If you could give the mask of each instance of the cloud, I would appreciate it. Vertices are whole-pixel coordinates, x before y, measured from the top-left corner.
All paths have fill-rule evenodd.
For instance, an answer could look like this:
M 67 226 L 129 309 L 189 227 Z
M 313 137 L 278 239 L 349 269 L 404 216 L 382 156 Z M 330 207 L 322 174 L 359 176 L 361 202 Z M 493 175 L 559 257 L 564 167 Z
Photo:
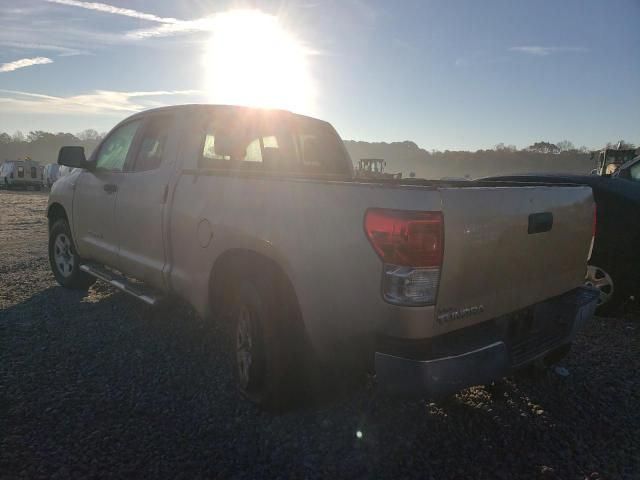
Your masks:
M 29 67 L 34 65 L 54 63 L 52 59 L 45 57 L 35 57 L 33 58 L 25 58 L 21 59 L 11 62 L 0 65 L 0 72 L 9 72 L 14 71 L 21 68 Z
M 124 16 L 162 23 L 176 23 L 180 21 L 173 18 L 166 18 L 147 13 L 141 12 L 131 9 L 118 7 L 98 2 L 87 2 L 76 0 L 45 0 L 50 3 L 54 3 L 62 5 L 76 7 L 107 13 Z
M 198 90 L 172 90 L 123 92 L 119 91 L 97 90 L 90 93 L 65 97 L 53 96 L 29 92 L 0 89 L 0 93 L 8 96 L 0 96 L 0 111 L 6 112 L 11 111 L 19 113 L 39 113 L 104 114 L 133 113 L 153 107 L 166 105 L 152 98 L 157 97 L 197 96 L 203 93 Z
M 123 8 L 99 2 L 88 2 L 76 0 L 46 0 L 47 2 L 62 5 L 81 8 L 106 13 L 130 17 L 160 23 L 157 27 L 135 30 L 128 32 L 125 37 L 131 39 L 141 39 L 153 37 L 159 37 L 170 36 L 178 34 L 191 33 L 210 30 L 214 21 L 214 17 L 207 17 L 191 20 L 180 20 L 175 18 L 160 17 L 154 14 L 147 13 L 127 8 Z
M 211 31 L 215 23 L 215 16 L 210 17 L 204 17 L 199 19 L 187 21 L 179 21 L 176 23 L 165 23 L 159 26 L 146 29 L 132 30 L 134 31 L 127 32 L 125 36 L 132 39 L 140 39 L 156 37 L 161 37 L 200 32 Z
M 56 45 L 37 43 L 26 43 L 10 41 L 0 41 L 0 46 L 8 47 L 20 50 L 41 50 L 55 52 L 61 57 L 83 55 L 87 55 L 90 54 L 86 51 L 68 47 Z
M 584 47 L 569 47 L 553 46 L 549 47 L 539 46 L 516 46 L 509 48 L 509 51 L 527 54 L 527 55 L 540 56 L 546 56 L 557 53 L 583 53 L 590 51 Z

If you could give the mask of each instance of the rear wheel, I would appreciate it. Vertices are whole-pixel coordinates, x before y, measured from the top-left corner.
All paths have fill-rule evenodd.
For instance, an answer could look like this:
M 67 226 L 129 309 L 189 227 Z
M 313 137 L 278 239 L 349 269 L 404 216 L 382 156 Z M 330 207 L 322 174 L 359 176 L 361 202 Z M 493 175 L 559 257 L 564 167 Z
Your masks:
M 255 403 L 269 409 L 281 410 L 291 406 L 302 389 L 300 345 L 295 343 L 300 341 L 295 324 L 294 309 L 290 308 L 291 300 L 284 298 L 278 287 L 279 283 L 274 277 L 277 273 L 252 273 L 239 281 L 232 311 L 235 354 L 235 377 L 239 391 L 246 397 Z
M 60 285 L 66 288 L 84 290 L 90 287 L 96 280 L 94 277 L 80 270 L 81 259 L 76 252 L 67 220 L 61 219 L 55 221 L 50 230 L 49 237 L 49 261 L 54 276 Z

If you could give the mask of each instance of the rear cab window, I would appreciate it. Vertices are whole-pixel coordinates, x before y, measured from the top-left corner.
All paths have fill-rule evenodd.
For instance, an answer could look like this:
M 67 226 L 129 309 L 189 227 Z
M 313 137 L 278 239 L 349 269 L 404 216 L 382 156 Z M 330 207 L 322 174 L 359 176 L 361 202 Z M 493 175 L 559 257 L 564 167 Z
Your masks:
M 138 143 L 132 169 L 133 172 L 140 172 L 154 170 L 160 167 L 163 161 L 173 117 L 170 115 L 157 115 L 149 118 L 146 122 Z
M 247 109 L 215 112 L 207 121 L 201 136 L 201 153 L 199 161 L 199 169 L 248 170 L 252 171 L 300 174 L 350 174 L 349 161 L 341 141 L 331 126 L 327 123 L 282 112 L 264 111 Z
M 337 174 L 349 174 L 351 161 L 348 157 L 342 142 L 331 125 L 325 122 L 303 117 L 294 117 L 295 128 L 300 152 L 300 160 L 304 170 L 310 173 Z

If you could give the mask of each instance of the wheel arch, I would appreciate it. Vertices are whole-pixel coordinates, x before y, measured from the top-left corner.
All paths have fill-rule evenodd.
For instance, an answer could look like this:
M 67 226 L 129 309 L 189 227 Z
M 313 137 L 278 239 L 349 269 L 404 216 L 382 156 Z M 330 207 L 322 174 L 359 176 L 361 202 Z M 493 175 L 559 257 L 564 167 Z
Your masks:
M 69 224 L 69 219 L 65 209 L 60 203 L 55 202 L 49 205 L 47 212 L 48 224 L 50 230 L 56 220 L 61 219 L 66 220 Z
M 209 306 L 212 312 L 223 315 L 229 313 L 224 310 L 231 302 L 235 293 L 233 289 L 237 287 L 238 276 L 248 270 L 266 272 L 272 275 L 277 284 L 278 292 L 285 296 L 301 317 L 300 307 L 297 294 L 294 285 L 285 269 L 278 261 L 271 257 L 257 251 L 245 248 L 232 248 L 219 255 L 214 262 L 210 271 L 208 287 L 209 295 Z

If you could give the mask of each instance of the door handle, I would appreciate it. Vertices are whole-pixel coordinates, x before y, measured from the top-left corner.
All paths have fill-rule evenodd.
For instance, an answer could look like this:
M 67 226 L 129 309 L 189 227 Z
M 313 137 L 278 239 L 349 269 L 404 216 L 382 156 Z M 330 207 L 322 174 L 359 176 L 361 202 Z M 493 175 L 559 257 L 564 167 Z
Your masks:
M 530 214 L 528 218 L 528 234 L 533 234 L 547 232 L 551 230 L 553 225 L 553 214 L 550 212 L 542 212 L 538 213 Z
M 105 192 L 111 194 L 116 192 L 118 188 L 117 185 L 113 184 L 104 184 L 103 188 Z

